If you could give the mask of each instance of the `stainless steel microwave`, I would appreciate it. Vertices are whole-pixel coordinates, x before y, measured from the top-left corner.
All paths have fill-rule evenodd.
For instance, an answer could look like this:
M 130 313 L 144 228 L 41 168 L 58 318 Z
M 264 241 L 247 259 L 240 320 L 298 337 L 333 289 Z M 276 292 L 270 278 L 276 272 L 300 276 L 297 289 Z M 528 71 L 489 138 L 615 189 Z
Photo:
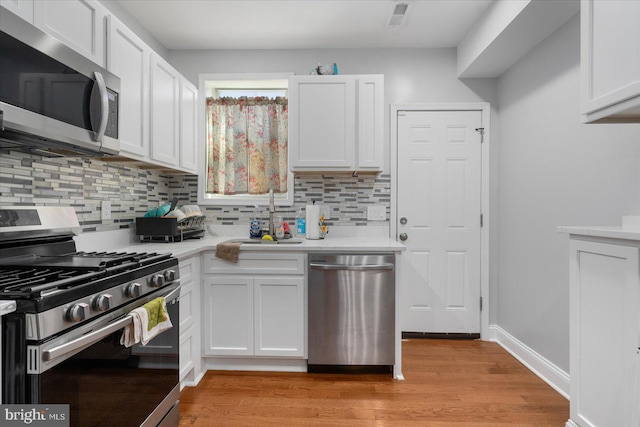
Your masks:
M 112 155 L 119 153 L 118 126 L 120 79 L 52 37 L 3 8 L 0 18 L 0 148 L 19 149 L 46 155 Z

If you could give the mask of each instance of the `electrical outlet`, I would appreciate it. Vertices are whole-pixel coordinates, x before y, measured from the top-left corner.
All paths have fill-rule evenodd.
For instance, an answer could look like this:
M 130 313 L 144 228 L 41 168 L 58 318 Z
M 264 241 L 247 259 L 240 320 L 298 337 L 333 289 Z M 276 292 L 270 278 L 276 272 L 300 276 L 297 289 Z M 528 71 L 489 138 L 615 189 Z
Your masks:
M 111 202 L 109 201 L 102 201 L 101 204 L 101 218 L 102 220 L 106 220 L 111 219 L 112 215 L 111 208 Z
M 327 205 L 320 205 L 319 212 L 320 210 L 320 216 L 324 215 L 325 220 L 327 220 L 331 218 L 330 214 L 331 210 L 331 207 Z
M 368 205 L 367 208 L 367 220 L 372 221 L 386 221 L 386 207 L 383 205 Z

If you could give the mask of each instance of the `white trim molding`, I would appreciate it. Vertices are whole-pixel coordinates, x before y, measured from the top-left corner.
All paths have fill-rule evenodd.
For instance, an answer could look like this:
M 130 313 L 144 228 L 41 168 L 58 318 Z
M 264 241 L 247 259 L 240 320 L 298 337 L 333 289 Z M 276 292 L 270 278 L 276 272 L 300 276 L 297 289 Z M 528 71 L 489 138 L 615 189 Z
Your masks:
M 490 341 L 496 342 L 523 364 L 536 375 L 548 384 L 564 397 L 569 400 L 570 396 L 570 375 L 523 343 L 509 333 L 498 325 L 490 325 L 491 335 Z

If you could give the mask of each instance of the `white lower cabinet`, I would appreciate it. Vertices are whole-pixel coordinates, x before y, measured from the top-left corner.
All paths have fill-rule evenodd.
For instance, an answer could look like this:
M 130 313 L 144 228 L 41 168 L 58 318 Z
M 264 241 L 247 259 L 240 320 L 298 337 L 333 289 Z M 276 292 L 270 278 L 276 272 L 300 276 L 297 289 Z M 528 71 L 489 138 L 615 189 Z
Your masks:
M 182 389 L 185 385 L 195 386 L 202 375 L 201 348 L 200 334 L 201 328 L 201 318 L 200 314 L 201 300 L 201 259 L 200 254 L 180 261 L 179 265 L 181 285 L 179 325 L 180 329 L 180 366 L 179 377 Z
M 570 417 L 567 426 L 593 427 L 640 426 L 640 270 L 639 266 L 640 252 L 640 242 L 631 240 L 577 237 L 572 234 L 570 245 Z
M 261 254 L 242 252 L 238 265 L 217 259 L 213 253 L 205 254 L 203 260 L 205 268 L 203 304 L 203 352 L 205 356 L 256 356 L 302 358 L 306 355 L 305 336 L 306 327 L 305 312 L 304 254 Z M 261 269 L 260 265 L 270 264 L 271 268 Z M 207 274 L 221 271 L 221 274 Z

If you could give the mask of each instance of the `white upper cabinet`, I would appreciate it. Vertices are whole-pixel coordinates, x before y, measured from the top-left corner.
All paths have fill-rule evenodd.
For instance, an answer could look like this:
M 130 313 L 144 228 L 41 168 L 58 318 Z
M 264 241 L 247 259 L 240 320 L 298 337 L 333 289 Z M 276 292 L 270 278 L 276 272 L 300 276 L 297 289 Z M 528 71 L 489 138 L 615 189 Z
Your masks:
M 383 146 L 384 142 L 383 138 L 384 120 L 384 75 L 363 75 L 358 77 L 358 134 L 356 150 L 357 156 L 357 170 L 362 171 L 380 171 L 383 167 Z
M 149 155 L 149 109 L 150 61 L 151 49 L 129 29 L 113 16 L 110 16 L 108 22 L 107 69 L 121 78 L 119 134 L 122 154 L 139 159 L 147 159 Z
M 181 105 L 180 108 L 180 165 L 182 169 L 195 173 L 197 173 L 197 158 L 198 154 L 197 145 L 197 110 L 198 90 L 194 85 L 184 78 L 181 79 L 180 98 Z
M 34 25 L 49 34 L 55 37 L 84 56 L 101 66 L 105 66 L 105 23 L 107 15 L 106 9 L 97 0 L 57 0 L 55 1 L 37 1 L 33 2 Z
M 381 171 L 383 164 L 382 154 L 383 138 L 383 75 L 338 75 L 336 76 L 295 76 L 290 79 L 289 92 L 289 132 L 290 170 L 295 171 Z
M 0 0 L 0 6 L 5 8 L 11 11 L 23 19 L 32 24 L 34 19 L 34 0 Z
M 595 122 L 640 122 L 640 2 L 623 0 L 581 0 L 581 27 L 582 121 L 586 123 Z
M 179 162 L 179 97 L 181 76 L 172 66 L 158 55 L 154 53 L 151 60 L 151 113 L 150 117 L 151 123 L 150 158 L 156 162 L 170 166 L 177 166 Z

